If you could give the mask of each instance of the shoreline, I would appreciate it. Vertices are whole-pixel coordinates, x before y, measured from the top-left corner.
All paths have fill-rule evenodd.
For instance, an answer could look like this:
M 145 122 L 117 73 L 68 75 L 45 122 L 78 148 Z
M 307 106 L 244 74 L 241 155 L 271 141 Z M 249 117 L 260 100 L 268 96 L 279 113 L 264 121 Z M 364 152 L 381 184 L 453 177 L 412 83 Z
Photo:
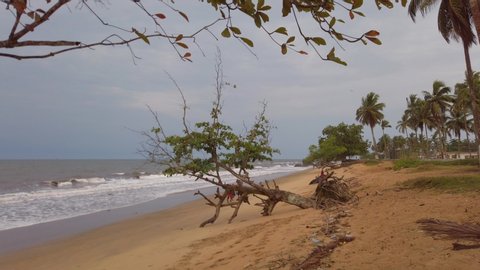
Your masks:
M 20 227 L 0 231 L 0 256 L 7 255 L 37 246 L 57 241 L 61 241 L 82 233 L 86 233 L 99 228 L 120 222 L 167 210 L 194 201 L 202 199 L 193 194 L 197 189 L 174 193 L 146 202 L 124 207 L 105 210 L 84 215 Z M 298 172 L 277 173 L 253 178 L 258 181 L 269 179 L 277 178 L 281 179 L 308 170 L 307 166 L 306 169 Z M 199 190 L 205 194 L 210 195 L 214 193 L 215 187 L 207 187 Z
M 398 171 L 392 169 L 392 162 L 386 161 L 375 165 L 356 164 L 334 170 L 352 187 L 358 199 L 350 203 L 322 210 L 316 209 L 303 209 L 283 203 L 277 205 L 272 216 L 261 216 L 261 208 L 253 204 L 260 202 L 253 196 L 248 204 L 243 204 L 237 216 L 232 223 L 227 223 L 234 210 L 229 207 L 223 207 L 216 222 L 199 229 L 200 224 L 214 214 L 215 209 L 205 205 L 205 201 L 201 199 L 178 205 L 174 207 L 104 226 L 63 239 L 0 256 L 0 269 L 17 270 L 72 270 L 77 269 L 100 270 L 112 269 L 119 270 L 179 270 L 208 269 L 218 270 L 231 269 L 259 270 L 272 269 L 296 269 L 310 260 L 313 268 L 308 267 L 304 269 L 407 269 L 417 270 L 432 269 L 454 269 L 463 270 L 480 268 L 478 249 L 452 251 L 452 243 L 456 241 L 435 238 L 422 231 L 417 222 L 421 219 L 431 218 L 459 223 L 478 223 L 480 196 L 479 192 L 452 193 L 435 190 L 403 189 L 398 187 L 407 181 L 419 178 L 470 175 L 478 175 L 478 169 L 460 167 L 456 168 L 439 166 L 432 170 L 407 169 Z M 308 183 L 319 174 L 319 169 L 309 169 L 278 179 L 279 188 L 304 196 L 311 196 L 316 187 Z M 329 247 L 336 233 L 348 235 L 352 241 L 340 245 L 324 257 L 317 257 L 319 248 Z

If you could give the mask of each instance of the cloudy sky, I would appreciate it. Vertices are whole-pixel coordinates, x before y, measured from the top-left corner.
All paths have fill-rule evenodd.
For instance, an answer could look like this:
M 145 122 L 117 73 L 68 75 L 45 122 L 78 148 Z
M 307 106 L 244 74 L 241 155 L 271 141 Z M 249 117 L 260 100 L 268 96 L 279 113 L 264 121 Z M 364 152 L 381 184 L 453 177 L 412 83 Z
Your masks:
M 457 43 L 447 44 L 436 29 L 436 11 L 413 24 L 405 9 L 398 5 L 392 10 L 378 10 L 372 6 L 362 8 L 367 17 L 348 24 L 346 31 L 359 34 L 375 28 L 380 31 L 383 45 L 344 44 L 345 50 L 337 49 L 337 54 L 349 63 L 347 67 L 322 61 L 312 53 L 307 56 L 292 53 L 282 56 L 280 50 L 269 38 L 254 28 L 248 18 L 238 18 L 236 22 L 255 44 L 254 55 L 235 40 L 220 38 L 217 42 L 208 32 L 198 36 L 198 42 L 206 56 L 197 48 L 192 49 L 193 63 L 182 62 L 165 40 L 152 40 L 150 46 L 141 42 L 133 45 L 134 53 L 141 58 L 134 62 L 128 49 L 124 47 L 78 51 L 43 60 L 24 60 L 0 59 L 0 159 L 37 158 L 141 158 L 137 151 L 143 139 L 135 130 L 149 130 L 154 123 L 147 109 L 147 104 L 160 114 L 162 122 L 168 133 L 178 132 L 181 115 L 181 99 L 165 72 L 169 72 L 182 88 L 190 106 L 189 118 L 192 123 L 206 118 L 214 95 L 214 64 L 217 45 L 221 49 L 226 80 L 238 87 L 224 90 L 224 121 L 237 128 L 250 124 L 264 99 L 268 102 L 268 115 L 277 128 L 273 135 L 273 145 L 282 151 L 281 158 L 304 158 L 309 145 L 315 143 L 324 126 L 341 122 L 355 123 L 355 111 L 360 104 L 361 97 L 374 90 L 386 104 L 385 115 L 394 127 L 405 108 L 405 98 L 410 94 L 430 89 L 434 80 L 440 79 L 450 86 L 463 80 L 465 67 L 462 47 Z M 88 42 L 104 37 L 109 29 L 99 24 L 92 15 L 72 4 L 69 10 L 63 11 L 34 33 L 32 38 L 73 38 Z M 190 23 L 184 23 L 182 18 L 167 17 L 165 24 L 171 32 L 188 32 L 210 21 L 216 13 L 204 3 L 189 1 L 180 6 L 190 16 Z M 128 27 L 152 27 L 150 22 L 133 8 L 131 1 L 111 1 L 106 7 L 96 6 L 100 13 L 105 14 L 110 21 Z M 5 39 L 13 18 L 9 12 L 0 8 L 0 33 Z M 473 47 L 471 53 L 473 68 L 478 70 L 480 51 L 478 47 Z M 223 27 L 219 26 L 211 29 L 218 37 Z M 272 30 L 283 23 L 273 18 Z M 307 31 L 316 31 L 311 25 L 304 25 Z M 370 132 L 365 128 L 365 136 L 370 139 Z M 397 134 L 393 127 L 386 133 Z

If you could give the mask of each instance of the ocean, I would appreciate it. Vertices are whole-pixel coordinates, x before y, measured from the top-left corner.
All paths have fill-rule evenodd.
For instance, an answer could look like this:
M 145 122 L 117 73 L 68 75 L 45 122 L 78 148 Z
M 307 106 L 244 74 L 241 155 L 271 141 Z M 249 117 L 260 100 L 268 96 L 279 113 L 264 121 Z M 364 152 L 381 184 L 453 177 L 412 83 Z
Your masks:
M 211 184 L 200 181 L 195 181 L 191 178 L 179 175 L 168 177 L 162 174 L 162 168 L 142 160 L 0 160 L 0 231 L 72 218 L 104 211 L 137 205 L 151 201 L 177 193 L 211 187 Z M 294 166 L 299 161 L 291 160 L 280 160 L 258 164 L 249 174 L 255 179 L 270 179 L 306 169 Z M 235 179 L 225 173 L 224 179 L 233 182 Z

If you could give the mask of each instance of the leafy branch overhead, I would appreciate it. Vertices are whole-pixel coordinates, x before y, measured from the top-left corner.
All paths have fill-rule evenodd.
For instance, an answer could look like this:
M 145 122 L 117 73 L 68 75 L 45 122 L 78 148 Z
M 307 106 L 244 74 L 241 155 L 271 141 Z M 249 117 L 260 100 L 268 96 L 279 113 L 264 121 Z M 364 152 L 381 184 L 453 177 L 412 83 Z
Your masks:
M 346 65 L 335 53 L 335 47 L 344 42 L 352 43 L 361 42 L 365 44 L 369 42 L 380 45 L 379 32 L 375 30 L 369 30 L 362 34 L 345 33 L 339 30 L 340 26 L 355 23 L 355 18 L 365 16 L 360 10 L 363 5 L 363 0 L 293 0 L 273 1 L 257 0 L 203 0 L 199 1 L 212 7 L 215 15 L 210 22 L 200 25 L 192 19 L 197 10 L 177 7 L 185 4 L 170 0 L 160 0 L 153 3 L 141 0 L 132 0 L 127 3 L 118 3 L 99 0 L 51 0 L 39 1 L 17 0 L 0 0 L 7 7 L 4 11 L 11 19 L 10 31 L 0 38 L 0 56 L 21 60 L 47 58 L 70 51 L 90 48 L 122 45 L 128 47 L 133 57 L 138 58 L 129 44 L 140 40 L 151 46 L 153 39 L 168 43 L 179 58 L 185 61 L 192 61 L 193 54 L 192 45 L 203 51 L 196 37 L 205 34 L 217 40 L 219 36 L 226 38 L 234 38 L 251 51 L 255 44 L 251 34 L 243 30 L 245 25 L 237 24 L 243 14 L 251 18 L 250 22 L 270 38 L 275 45 L 279 47 L 281 53 L 286 54 L 290 51 L 305 55 L 312 51 L 324 60 Z M 73 40 L 60 36 L 43 40 L 30 39 L 31 33 L 38 29 L 62 27 L 57 20 L 57 16 L 69 16 L 69 12 L 64 14 L 61 10 L 81 10 L 87 10 L 100 25 L 107 26 L 97 29 L 105 34 L 102 39 L 92 42 L 86 42 L 92 37 L 80 35 Z M 124 14 L 108 14 L 109 6 L 122 4 L 140 10 L 144 17 L 143 25 L 139 26 L 128 25 L 129 21 L 115 22 L 116 18 L 124 17 Z M 184 22 L 185 29 L 195 25 L 196 30 L 189 32 L 179 32 L 168 30 L 178 26 L 177 18 Z M 375 0 L 377 7 L 393 8 L 393 3 L 389 0 Z M 315 33 L 306 33 L 305 25 L 319 25 Z M 282 19 L 270 20 L 274 12 L 281 11 Z M 293 21 L 294 29 L 287 28 Z M 26 52 L 25 48 L 35 48 Z M 407 1 L 402 0 L 404 7 Z

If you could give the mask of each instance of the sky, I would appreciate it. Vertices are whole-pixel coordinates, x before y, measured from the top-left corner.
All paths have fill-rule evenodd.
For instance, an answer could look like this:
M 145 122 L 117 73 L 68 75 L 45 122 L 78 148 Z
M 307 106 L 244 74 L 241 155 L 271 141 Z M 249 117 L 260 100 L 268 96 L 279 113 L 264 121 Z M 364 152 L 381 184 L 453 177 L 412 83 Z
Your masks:
M 263 101 L 268 102 L 267 115 L 276 127 L 272 135 L 272 145 L 282 152 L 277 158 L 300 159 L 307 155 L 309 145 L 316 143 L 324 127 L 342 122 L 349 124 L 355 123 L 355 111 L 360 106 L 361 98 L 371 91 L 375 92 L 386 105 L 384 110 L 385 118 L 394 126 L 385 132 L 391 135 L 399 134 L 394 127 L 406 108 L 406 96 L 431 90 L 433 80 L 441 80 L 451 87 L 464 80 L 465 67 L 462 46 L 454 42 L 448 45 L 438 32 L 436 24 L 436 9 L 425 18 L 419 17 L 414 24 L 405 9 L 398 5 L 392 10 L 378 10 L 371 4 L 362 9 L 367 16 L 346 25 L 345 30 L 359 34 L 374 28 L 381 32 L 382 45 L 344 44 L 344 51 L 337 47 L 337 55 L 349 63 L 347 67 L 323 61 L 299 41 L 297 47 L 311 52 L 307 56 L 291 53 L 284 56 L 269 37 L 255 28 L 249 18 L 236 17 L 234 21 L 255 44 L 252 55 L 238 40 L 221 38 L 222 25 L 212 28 L 218 39 L 207 33 L 202 33 L 197 40 L 201 50 L 191 45 L 193 63 L 181 61 L 172 48 L 165 40 L 152 40 L 150 45 L 140 42 L 132 45 L 133 52 L 142 59 L 133 60 L 127 47 L 103 48 L 73 52 L 42 60 L 14 60 L 0 57 L 0 159 L 27 159 L 142 158 L 138 151 L 144 139 L 137 131 L 150 130 L 154 123 L 147 104 L 157 111 L 167 134 L 179 133 L 182 113 L 181 97 L 166 73 L 170 73 L 182 89 L 189 105 L 188 118 L 190 123 L 206 120 L 215 94 L 214 82 L 215 76 L 214 66 L 217 47 L 221 50 L 225 80 L 237 86 L 225 88 L 223 103 L 223 120 L 237 130 L 252 122 Z M 74 38 L 87 42 L 103 38 L 110 29 L 102 25 L 84 8 L 72 4 L 69 8 L 51 18 L 49 22 L 32 33 L 32 38 Z M 179 3 L 179 7 L 188 14 L 190 22 L 186 23 L 182 18 L 166 12 L 165 27 L 171 32 L 191 32 L 212 20 L 216 14 L 205 2 L 189 1 Z M 130 1 L 116 2 L 110 1 L 104 6 L 95 6 L 99 13 L 115 24 L 140 29 L 152 27 L 151 23 L 134 9 Z M 12 15 L 2 8 L 0 12 L 0 37 L 5 40 L 12 22 Z M 478 71 L 480 51 L 476 45 L 471 50 L 472 68 Z M 273 16 L 269 28 L 285 25 L 295 34 L 293 25 Z M 305 21 L 305 31 L 319 34 L 316 29 Z M 365 139 L 371 139 L 370 130 L 364 128 Z M 381 128 L 375 128 L 376 138 L 381 136 Z M 274 7 L 271 13 L 280 14 Z M 157 4 L 159 10 L 165 8 Z

